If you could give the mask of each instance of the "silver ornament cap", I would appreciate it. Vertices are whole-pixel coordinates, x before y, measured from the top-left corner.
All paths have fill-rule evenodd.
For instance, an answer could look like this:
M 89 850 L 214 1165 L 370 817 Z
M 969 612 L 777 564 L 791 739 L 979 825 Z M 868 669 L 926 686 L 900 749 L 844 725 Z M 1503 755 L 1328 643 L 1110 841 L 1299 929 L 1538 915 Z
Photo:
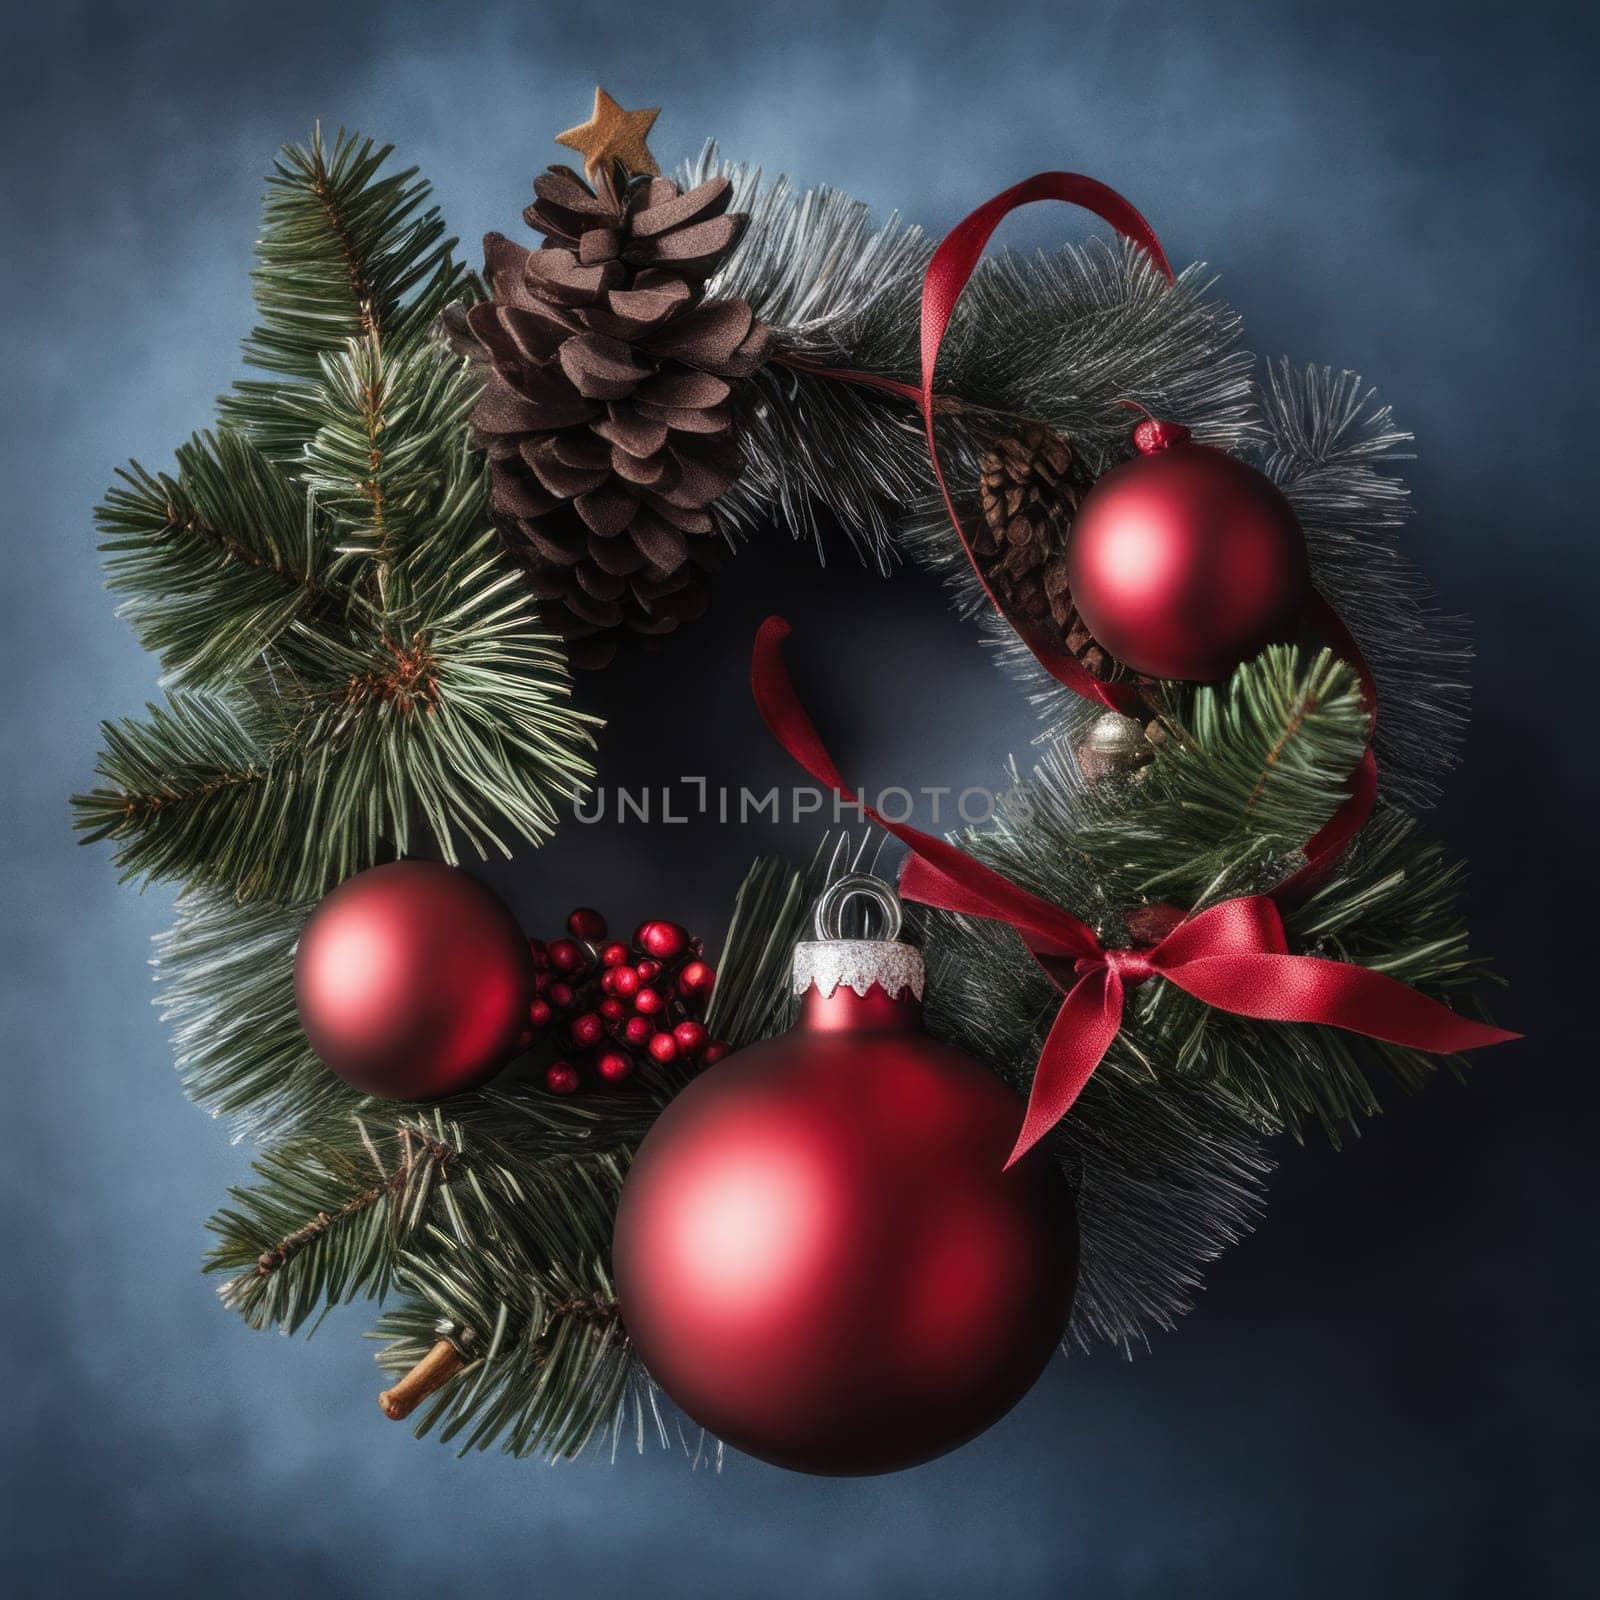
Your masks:
M 891 999 L 909 994 L 920 1002 L 925 990 L 925 967 L 919 950 L 897 938 L 903 921 L 900 899 L 890 886 L 870 874 L 856 873 L 838 878 L 817 900 L 813 921 L 815 938 L 795 944 L 792 963 L 792 992 L 799 997 L 815 986 L 825 998 L 833 995 L 842 984 L 863 999 L 876 983 Z M 845 903 L 854 898 L 866 899 L 876 906 L 883 920 L 883 933 L 871 938 L 844 938 L 842 914 Z

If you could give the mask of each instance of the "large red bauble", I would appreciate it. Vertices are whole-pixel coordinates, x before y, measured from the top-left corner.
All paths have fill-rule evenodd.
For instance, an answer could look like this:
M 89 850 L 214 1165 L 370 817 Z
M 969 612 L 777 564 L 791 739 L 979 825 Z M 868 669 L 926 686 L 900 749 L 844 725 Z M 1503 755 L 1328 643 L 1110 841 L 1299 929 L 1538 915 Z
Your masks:
M 295 984 L 300 1020 L 315 1053 L 343 1080 L 364 1092 L 396 1099 L 431 1099 L 474 1087 L 496 1072 L 512 1053 L 535 995 L 534 965 L 526 942 L 511 912 L 490 890 L 465 873 L 437 862 L 407 861 L 370 868 L 339 885 L 320 902 L 302 930 L 295 958 Z
M 733 1055 L 697 1079 L 669 1105 L 641 1146 L 620 1198 L 613 1259 L 622 1317 L 647 1369 L 691 1418 L 739 1449 L 785 1467 L 814 1473 L 867 1475 L 911 1466 L 956 1447 L 999 1419 L 1031 1387 L 1064 1334 L 1076 1278 L 1077 1234 L 1070 1194 L 1054 1163 L 1037 1151 L 1003 1171 L 1023 1115 L 1022 1101 L 994 1075 L 921 1031 L 919 1003 L 870 986 L 864 998 L 843 984 L 830 994 L 812 986 L 794 1031 Z
M 1206 681 L 1219 680 L 1270 643 L 1291 637 L 1311 587 L 1304 534 L 1289 503 L 1265 475 L 1231 455 L 1187 441 L 1186 430 L 1163 424 L 1143 424 L 1137 437 L 1143 453 L 1099 478 L 1073 516 L 1067 551 L 1067 573 L 1072 602 L 1097 642 L 1123 665 L 1154 677 Z

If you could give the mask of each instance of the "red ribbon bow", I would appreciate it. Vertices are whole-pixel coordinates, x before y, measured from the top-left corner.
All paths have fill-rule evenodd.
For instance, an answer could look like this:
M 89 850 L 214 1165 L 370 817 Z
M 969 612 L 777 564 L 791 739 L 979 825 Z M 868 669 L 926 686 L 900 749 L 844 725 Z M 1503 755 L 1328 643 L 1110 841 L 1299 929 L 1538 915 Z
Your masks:
M 752 689 L 764 722 L 786 751 L 818 782 L 834 790 L 911 849 L 899 879 L 904 897 L 935 908 L 1005 923 L 1016 930 L 1035 959 L 1065 996 L 1039 1058 L 1024 1123 L 1007 1165 L 1019 1159 L 1067 1113 L 1121 1028 L 1127 985 L 1161 977 L 1217 1009 L 1268 1021 L 1326 1024 L 1411 1048 L 1448 1054 L 1518 1038 L 1517 1034 L 1463 1017 L 1391 977 L 1352 964 L 1289 953 L 1278 906 L 1265 896 L 1235 898 L 1184 918 L 1157 943 L 1138 949 L 1106 948 L 1092 928 L 1062 908 L 1028 892 L 943 839 L 879 815 L 845 784 L 792 684 L 781 651 L 790 626 L 780 617 L 768 617 L 758 632 L 752 663 Z

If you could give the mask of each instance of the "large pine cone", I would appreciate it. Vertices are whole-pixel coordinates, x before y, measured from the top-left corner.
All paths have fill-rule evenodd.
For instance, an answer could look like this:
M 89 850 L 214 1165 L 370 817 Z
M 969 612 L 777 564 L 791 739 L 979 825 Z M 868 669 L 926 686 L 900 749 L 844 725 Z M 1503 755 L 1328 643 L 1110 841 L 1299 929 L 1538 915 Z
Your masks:
M 1081 493 L 1071 474 L 1073 455 L 1067 441 L 1043 424 L 1028 423 L 1016 434 L 998 440 L 982 457 L 979 488 L 982 522 L 973 535 L 972 548 L 988 584 L 1007 612 L 1061 638 L 1086 669 L 1103 677 L 1115 670 L 1114 664 L 1088 631 L 1072 603 L 1066 575 L 1066 536 Z
M 728 213 L 730 180 L 716 177 L 685 193 L 671 179 L 604 175 L 593 190 L 569 168 L 553 167 L 539 177 L 524 220 L 545 235 L 545 248 L 528 251 L 498 233 L 485 238 L 486 275 L 491 297 L 468 311 L 465 324 L 489 373 L 472 421 L 491 462 L 492 516 L 526 569 L 547 626 L 570 642 L 574 666 L 599 667 L 610 661 L 623 630 L 664 635 L 705 610 L 704 572 L 719 554 L 708 506 L 737 479 L 743 464 L 728 405 L 733 383 L 753 373 L 765 359 L 770 335 L 742 299 L 706 300 L 703 286 L 741 237 L 747 217 Z

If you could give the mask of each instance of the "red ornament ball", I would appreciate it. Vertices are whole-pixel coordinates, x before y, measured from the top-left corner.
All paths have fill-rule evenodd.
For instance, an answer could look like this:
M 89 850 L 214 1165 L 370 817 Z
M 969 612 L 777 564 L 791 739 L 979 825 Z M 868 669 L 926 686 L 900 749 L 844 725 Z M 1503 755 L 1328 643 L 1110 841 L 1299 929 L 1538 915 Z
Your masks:
M 1203 681 L 1220 680 L 1267 645 L 1292 636 L 1310 591 L 1310 572 L 1304 534 L 1288 501 L 1266 476 L 1237 457 L 1191 442 L 1186 428 L 1152 420 L 1140 424 L 1134 437 L 1141 454 L 1099 478 L 1073 516 L 1067 551 L 1067 575 L 1073 604 L 1097 642 L 1123 665 L 1154 677 Z
M 693 1419 L 741 1450 L 786 1467 L 815 1473 L 862 1474 L 897 1470 L 953 1449 L 998 1419 L 1029 1389 L 1057 1347 L 1067 1323 L 1076 1273 L 1076 1228 L 1070 1195 L 1057 1167 L 1039 1150 L 1004 1170 L 1023 1117 L 1023 1102 L 993 1073 L 921 1032 L 917 1003 L 840 985 L 830 997 L 809 989 L 796 1030 L 738 1053 L 692 1083 L 667 1107 L 639 1148 L 620 1199 L 613 1253 L 621 1312 L 648 1371 Z
M 489 889 L 465 873 L 439 862 L 403 861 L 369 869 L 345 881 L 324 897 L 304 925 L 295 955 L 295 989 L 300 1022 L 315 1053 L 341 1078 L 363 1092 L 394 1099 L 431 1099 L 470 1089 L 490 1078 L 512 1054 L 530 1018 L 536 985 L 532 956 L 513 915 Z
M 632 999 L 637 1012 L 645 1016 L 652 1016 L 661 1012 L 666 1004 L 664 997 L 656 989 L 645 987 L 638 990 Z
M 648 1047 L 650 1055 L 659 1063 L 666 1064 L 676 1060 L 680 1052 L 680 1047 L 673 1033 L 669 1032 L 656 1032 L 649 1040 Z
M 605 938 L 608 924 L 602 914 L 593 908 L 581 907 L 571 912 L 567 920 L 568 931 L 576 939 L 591 942 L 596 942 Z
M 630 966 L 617 966 L 608 970 L 605 976 L 606 986 L 610 992 L 620 997 L 630 997 L 637 994 L 641 986 L 641 979 L 637 970 Z
M 620 941 L 611 941 L 603 946 L 599 953 L 602 965 L 608 968 L 620 967 L 628 962 L 631 954 L 628 946 Z

